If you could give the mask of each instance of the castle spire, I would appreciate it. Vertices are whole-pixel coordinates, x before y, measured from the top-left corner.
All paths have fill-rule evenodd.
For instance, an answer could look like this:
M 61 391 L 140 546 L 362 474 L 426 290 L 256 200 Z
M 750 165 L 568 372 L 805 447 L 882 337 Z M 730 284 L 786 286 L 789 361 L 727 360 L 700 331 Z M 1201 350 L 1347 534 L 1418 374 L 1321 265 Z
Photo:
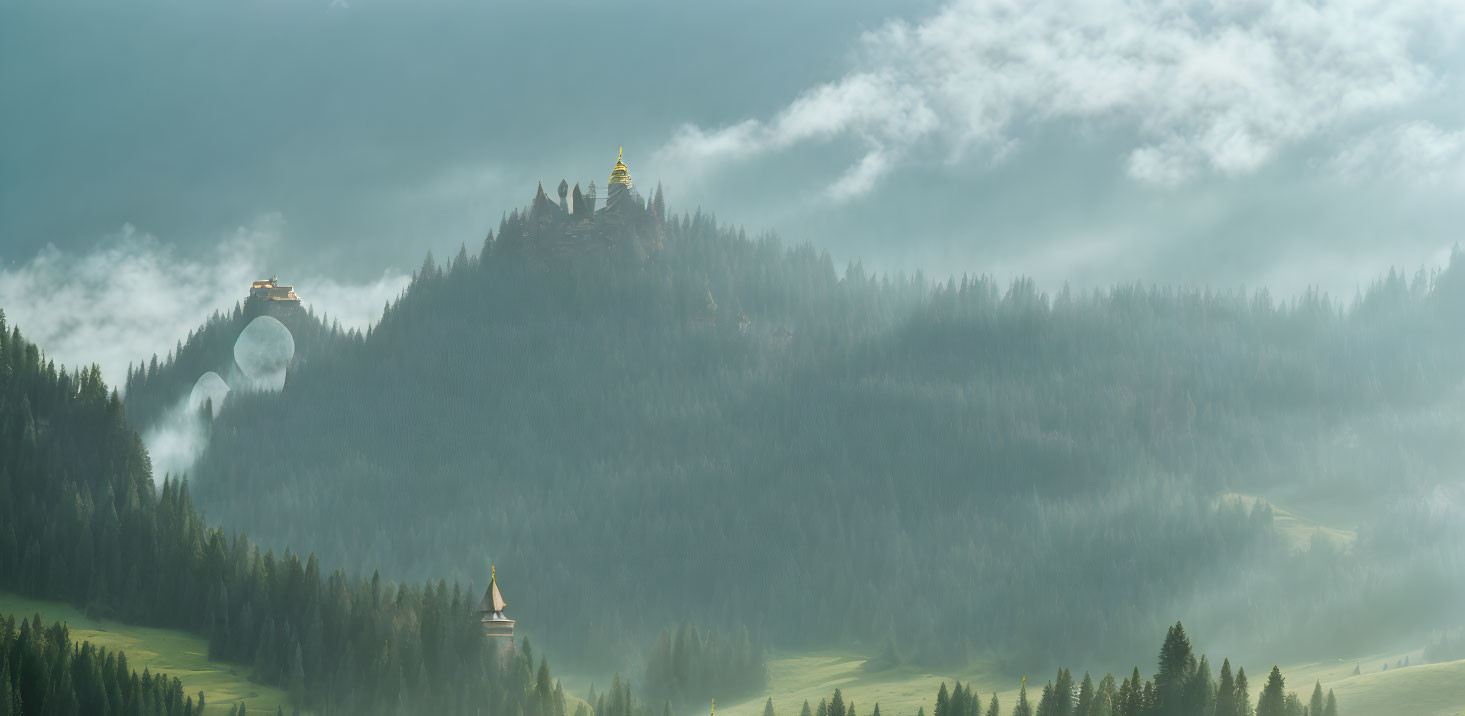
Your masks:
M 631 186 L 631 180 L 627 166 L 623 162 L 623 146 L 618 152 L 618 159 L 609 179 L 609 184 L 621 184 L 628 188 Z
M 496 583 L 496 566 L 491 566 L 491 582 L 477 608 L 480 615 L 480 622 L 486 637 L 507 637 L 512 644 L 514 621 L 505 616 L 503 612 L 507 605 Z

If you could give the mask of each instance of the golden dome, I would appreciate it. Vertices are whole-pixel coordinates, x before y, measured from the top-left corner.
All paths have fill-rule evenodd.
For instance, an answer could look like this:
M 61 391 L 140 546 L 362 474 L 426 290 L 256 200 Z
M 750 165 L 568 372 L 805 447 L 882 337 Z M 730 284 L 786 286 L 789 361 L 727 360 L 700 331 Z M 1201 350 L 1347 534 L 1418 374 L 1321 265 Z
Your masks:
M 608 182 L 612 184 L 618 183 L 629 187 L 631 184 L 628 168 L 622 161 L 623 149 L 622 147 L 618 155 L 618 160 L 609 178 Z

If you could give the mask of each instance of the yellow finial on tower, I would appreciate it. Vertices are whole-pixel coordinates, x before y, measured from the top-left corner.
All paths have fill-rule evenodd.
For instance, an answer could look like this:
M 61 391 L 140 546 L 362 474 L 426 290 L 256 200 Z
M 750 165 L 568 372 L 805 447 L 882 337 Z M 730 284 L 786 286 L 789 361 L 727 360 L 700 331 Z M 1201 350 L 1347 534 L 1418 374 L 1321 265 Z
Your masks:
M 496 580 L 496 566 L 491 564 L 491 581 Z
M 715 712 L 715 698 L 713 698 L 711 702 L 711 709 L 708 716 L 714 716 Z
M 618 154 L 618 159 L 609 178 L 608 183 L 613 184 L 621 184 L 629 187 L 631 183 L 628 169 L 623 162 L 623 147 L 620 147 Z

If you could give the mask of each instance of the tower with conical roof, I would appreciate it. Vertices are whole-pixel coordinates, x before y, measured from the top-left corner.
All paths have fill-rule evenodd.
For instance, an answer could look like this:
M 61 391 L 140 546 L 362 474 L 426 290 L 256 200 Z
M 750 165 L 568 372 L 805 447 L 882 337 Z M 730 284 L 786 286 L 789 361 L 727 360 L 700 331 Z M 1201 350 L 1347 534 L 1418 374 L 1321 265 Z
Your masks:
M 618 159 L 607 182 L 607 191 L 606 210 L 620 208 L 622 204 L 629 202 L 632 183 L 628 168 L 623 161 L 623 147 L 618 153 Z
M 490 583 L 477 609 L 485 636 L 494 641 L 502 641 L 506 647 L 513 645 L 514 620 L 507 618 L 503 613 L 507 605 L 502 596 L 496 583 L 496 568 L 491 566 L 491 578 Z

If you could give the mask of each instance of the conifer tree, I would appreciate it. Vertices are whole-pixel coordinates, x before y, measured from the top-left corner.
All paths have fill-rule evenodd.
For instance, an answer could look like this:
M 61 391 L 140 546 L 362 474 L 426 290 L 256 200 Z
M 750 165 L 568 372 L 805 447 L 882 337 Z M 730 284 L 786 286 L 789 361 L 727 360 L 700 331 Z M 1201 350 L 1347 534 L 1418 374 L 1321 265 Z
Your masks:
M 1321 716 L 1338 716 L 1337 703 L 1332 690 L 1330 689 L 1327 695 L 1325 705 Z
M 1208 713 L 1214 709 L 1215 697 L 1215 684 L 1211 676 L 1210 666 L 1207 657 L 1203 654 L 1187 684 L 1186 705 L 1187 713 Z
M 846 716 L 846 708 L 842 693 L 839 689 L 836 689 L 830 701 L 826 716 Z
M 775 716 L 775 713 L 771 697 L 766 700 L 765 705 L 763 712 L 763 716 Z
M 1056 694 L 1052 680 L 1045 684 L 1037 706 L 1035 716 L 1057 716 L 1058 712 Z
M 8 663 L 8 658 L 0 657 L 0 716 L 12 716 L 14 698 L 12 692 Z M 3 333 L 3 325 L 0 325 L 0 333 Z
M 985 716 L 1001 716 L 999 700 L 995 691 L 992 696 Z
M 1324 695 L 1322 691 L 1320 681 L 1316 681 L 1314 690 L 1309 700 L 1308 709 L 1309 716 L 1322 716 L 1324 708 Z
M 811 708 L 807 699 L 803 703 L 800 713 L 800 716 L 812 716 Z
M 1017 703 L 1016 703 L 1012 712 L 1012 716 L 1034 716 L 1031 705 L 1028 702 L 1024 678 L 1020 691 Z
M 1190 642 L 1181 623 L 1177 622 L 1168 632 L 1160 652 L 1158 670 L 1154 677 L 1154 696 L 1157 716 L 1186 716 L 1190 714 L 1187 689 L 1196 667 Z
M 1236 682 L 1233 676 L 1229 659 L 1225 659 L 1221 668 L 1220 677 L 1216 688 L 1214 712 L 1216 716 L 1238 716 L 1237 707 Z
M 1306 710 L 1301 699 L 1296 692 L 1287 692 L 1283 700 L 1283 713 L 1287 716 L 1306 716 Z
M 1130 691 L 1125 706 L 1125 716 L 1145 716 L 1145 710 L 1147 706 L 1144 691 L 1149 685 L 1143 680 L 1136 665 L 1130 677 Z
M 1099 696 L 1103 696 L 1111 711 L 1114 710 L 1117 691 L 1114 677 L 1107 673 L 1099 683 L 1097 688 L 1096 701 Z
M 1092 716 L 1096 696 L 1094 683 L 1089 673 L 1085 671 L 1083 679 L 1079 687 L 1076 705 L 1074 711 L 1078 716 Z
M 1075 696 L 1073 679 L 1069 670 L 1065 668 L 1059 671 L 1054 681 L 1054 715 L 1059 716 L 1073 716 L 1074 702 Z
M 1267 681 L 1259 697 L 1255 712 L 1256 716 L 1287 716 L 1284 686 L 1284 680 L 1278 667 L 1274 665 L 1270 673 Z
M 1244 666 L 1237 669 L 1236 683 L 1235 710 L 1236 716 L 1252 716 L 1253 712 L 1250 700 L 1248 682 Z

